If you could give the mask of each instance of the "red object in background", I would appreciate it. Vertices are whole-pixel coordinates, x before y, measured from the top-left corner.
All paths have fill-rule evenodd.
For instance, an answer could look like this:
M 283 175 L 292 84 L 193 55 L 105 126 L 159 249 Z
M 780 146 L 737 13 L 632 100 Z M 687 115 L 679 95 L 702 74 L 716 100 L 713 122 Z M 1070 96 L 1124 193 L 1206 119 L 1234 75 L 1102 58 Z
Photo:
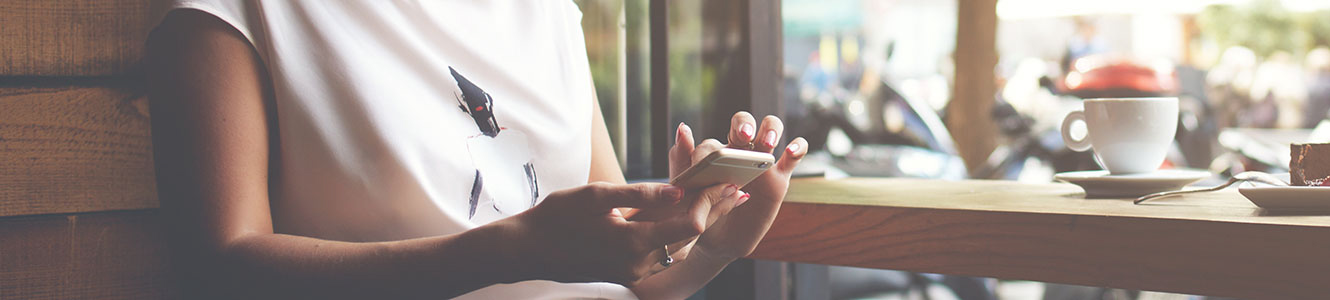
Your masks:
M 1088 56 L 1075 60 L 1073 69 L 1069 70 L 1062 83 L 1069 94 L 1080 96 L 1084 98 L 1161 96 L 1175 94 L 1178 88 L 1176 79 L 1170 63 L 1163 66 L 1150 67 L 1129 59 L 1115 59 L 1102 56 Z

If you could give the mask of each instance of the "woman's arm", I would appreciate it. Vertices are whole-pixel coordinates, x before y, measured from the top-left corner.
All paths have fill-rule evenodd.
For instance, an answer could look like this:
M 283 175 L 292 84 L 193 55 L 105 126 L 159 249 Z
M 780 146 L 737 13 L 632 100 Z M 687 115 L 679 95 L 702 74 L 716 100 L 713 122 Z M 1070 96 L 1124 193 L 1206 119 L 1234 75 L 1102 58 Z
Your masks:
M 520 281 L 535 273 L 522 270 L 514 253 L 493 255 L 506 244 L 503 225 L 450 236 L 383 243 L 346 243 L 273 233 L 269 204 L 269 151 L 274 133 L 272 92 L 261 61 L 242 35 L 218 19 L 199 11 L 185 10 L 172 13 L 150 39 L 147 58 L 156 171 L 161 202 L 185 266 L 182 270 L 199 280 L 227 282 L 208 284 L 221 289 L 204 292 L 240 293 L 273 296 L 288 292 L 343 297 L 402 295 L 456 295 L 494 283 Z M 446 257 L 466 257 L 470 259 L 440 259 Z
M 150 38 L 146 59 L 151 107 L 155 168 L 163 211 L 183 273 L 200 295 L 224 298 L 447 298 L 493 284 L 538 279 L 632 283 L 649 274 L 648 267 L 661 256 L 652 246 L 698 235 L 700 227 L 686 220 L 665 222 L 631 222 L 611 210 L 615 207 L 645 207 L 678 201 L 683 193 L 660 185 L 592 185 L 551 193 L 542 204 L 527 212 L 455 235 L 378 243 L 339 242 L 274 233 L 270 209 L 270 169 L 275 129 L 272 89 L 263 64 L 243 36 L 225 23 L 203 12 L 183 10 L 171 13 Z
M 593 96 L 592 100 L 593 104 L 593 119 L 591 137 L 591 168 L 589 175 L 588 182 L 626 183 L 625 177 L 619 164 L 612 145 L 612 141 L 610 136 L 601 110 L 599 104 L 598 98 L 594 92 L 594 87 L 592 87 L 593 92 Z

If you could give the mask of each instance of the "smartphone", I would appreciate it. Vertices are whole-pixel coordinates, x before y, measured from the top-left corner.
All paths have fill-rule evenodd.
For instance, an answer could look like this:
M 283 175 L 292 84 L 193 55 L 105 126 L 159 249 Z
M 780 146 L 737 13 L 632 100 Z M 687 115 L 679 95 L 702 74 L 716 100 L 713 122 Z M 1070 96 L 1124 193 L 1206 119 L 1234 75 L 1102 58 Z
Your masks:
M 670 180 L 670 184 L 683 188 L 700 188 L 722 183 L 733 184 L 742 187 L 770 168 L 775 162 L 774 156 L 769 153 L 735 149 L 725 148 L 710 154 L 686 170 L 678 176 Z

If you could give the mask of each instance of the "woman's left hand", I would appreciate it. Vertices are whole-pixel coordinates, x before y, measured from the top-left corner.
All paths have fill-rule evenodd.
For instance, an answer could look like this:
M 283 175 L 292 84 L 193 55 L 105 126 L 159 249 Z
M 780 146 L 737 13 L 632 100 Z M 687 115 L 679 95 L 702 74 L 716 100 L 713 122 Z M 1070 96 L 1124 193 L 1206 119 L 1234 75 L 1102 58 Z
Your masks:
M 708 216 L 709 225 L 693 247 L 693 252 L 714 260 L 730 261 L 750 254 L 769 228 L 779 209 L 787 190 L 792 171 L 807 152 L 807 142 L 802 138 L 795 138 L 785 147 L 779 161 L 772 167 L 741 189 L 750 196 L 741 199 L 737 205 L 725 214 Z M 766 116 L 759 125 L 750 113 L 738 112 L 732 117 L 728 143 L 723 145 L 711 138 L 695 146 L 691 132 L 686 125 L 680 125 L 675 145 L 670 151 L 670 177 L 676 176 L 701 159 L 723 147 L 772 153 L 779 144 L 784 127 L 780 119 L 774 116 Z

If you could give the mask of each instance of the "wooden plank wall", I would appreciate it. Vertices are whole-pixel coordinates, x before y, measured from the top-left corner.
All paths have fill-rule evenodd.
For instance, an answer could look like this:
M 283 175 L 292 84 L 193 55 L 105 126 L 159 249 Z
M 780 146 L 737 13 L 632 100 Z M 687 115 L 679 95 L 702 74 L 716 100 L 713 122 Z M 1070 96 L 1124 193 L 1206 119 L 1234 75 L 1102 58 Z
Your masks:
M 170 298 L 175 293 L 167 265 L 168 255 L 157 215 L 147 104 L 143 94 L 142 74 L 137 71 L 147 33 L 155 21 L 151 8 L 156 0 L 0 0 L 0 299 L 147 299 Z
M 52 215 L 0 218 L 0 258 L 0 299 L 151 299 L 170 298 L 171 286 L 166 249 L 157 219 L 157 213 L 154 209 L 104 213 Z
M 0 216 L 13 216 L 157 208 L 152 171 L 151 148 L 146 99 L 137 93 L 121 87 L 105 86 L 19 86 L 15 87 L 0 87 L 0 187 Z
M 0 74 L 30 76 L 105 76 L 122 74 L 136 64 L 143 51 L 143 42 L 148 32 L 151 0 L 7 0 L 0 2 L 0 41 L 4 46 L 4 51 L 0 51 Z

